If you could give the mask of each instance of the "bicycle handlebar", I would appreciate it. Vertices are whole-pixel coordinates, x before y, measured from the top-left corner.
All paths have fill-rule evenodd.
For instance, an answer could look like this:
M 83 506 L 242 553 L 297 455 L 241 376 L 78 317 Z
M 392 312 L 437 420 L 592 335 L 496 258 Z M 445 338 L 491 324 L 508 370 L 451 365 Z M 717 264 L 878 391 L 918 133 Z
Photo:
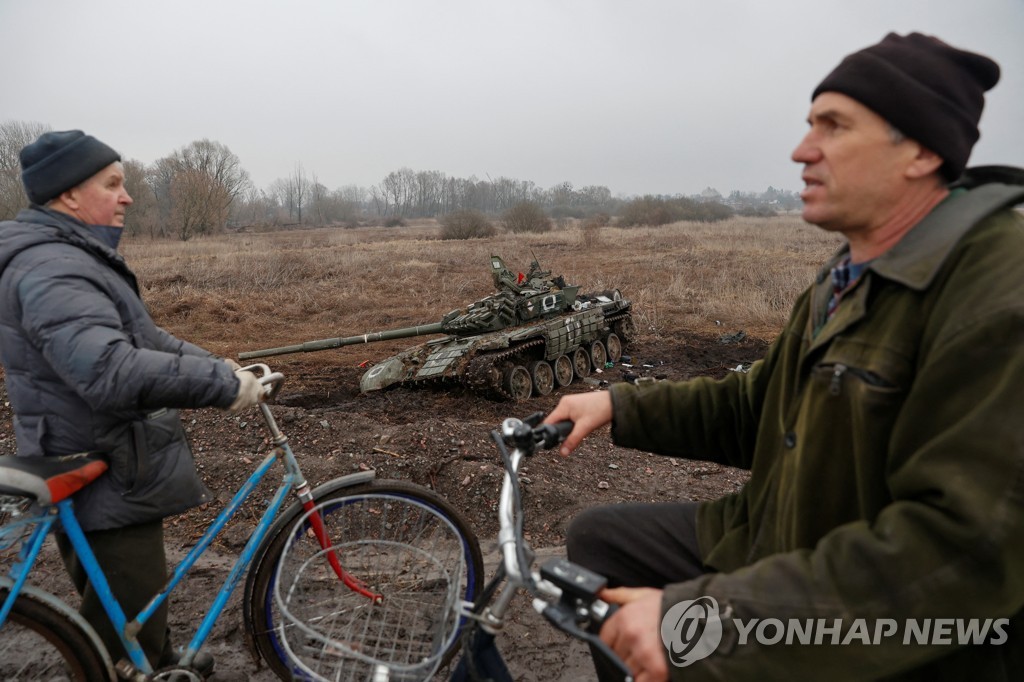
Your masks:
M 501 438 L 507 446 L 520 450 L 526 456 L 532 455 L 538 446 L 542 449 L 551 449 L 561 444 L 568 436 L 574 427 L 574 423 L 568 420 L 552 424 L 540 424 L 544 416 L 544 412 L 537 412 L 521 420 L 512 418 L 504 421 L 501 428 Z
M 574 422 L 567 420 L 552 424 L 544 424 L 534 429 L 534 432 L 537 436 L 539 445 L 544 449 L 550 449 L 558 446 L 565 440 L 574 428 Z
M 265 400 L 269 401 L 274 399 L 280 391 L 283 385 L 285 378 L 283 374 L 279 372 L 272 372 L 267 364 L 260 363 L 256 363 L 241 368 L 236 371 L 248 371 L 256 373 L 254 370 L 259 370 L 259 383 L 265 387 Z
M 499 571 L 478 599 L 472 613 L 479 626 L 492 636 L 490 640 L 481 640 L 469 635 L 465 640 L 466 655 L 453 674 L 451 680 L 461 682 L 467 679 L 467 670 L 474 670 L 486 660 L 488 672 L 503 673 L 491 676 L 496 679 L 511 679 L 500 655 L 487 653 L 488 644 L 503 625 L 506 612 L 514 595 L 523 589 L 534 597 L 533 607 L 559 629 L 601 650 L 622 674 L 624 680 L 633 682 L 629 669 L 596 635 L 604 621 L 614 613 L 618 606 L 603 601 L 597 596 L 606 584 L 605 578 L 564 559 L 550 559 L 536 572 L 533 567 L 534 557 L 524 538 L 524 513 L 518 477 L 519 463 L 538 449 L 552 449 L 563 443 L 575 426 L 571 421 L 543 424 L 544 412 L 537 412 L 524 419 L 506 418 L 499 428 L 492 431 L 491 436 L 501 455 L 505 471 L 498 506 L 499 527 L 498 543 L 502 561 Z M 495 597 L 495 591 L 503 580 L 505 585 Z

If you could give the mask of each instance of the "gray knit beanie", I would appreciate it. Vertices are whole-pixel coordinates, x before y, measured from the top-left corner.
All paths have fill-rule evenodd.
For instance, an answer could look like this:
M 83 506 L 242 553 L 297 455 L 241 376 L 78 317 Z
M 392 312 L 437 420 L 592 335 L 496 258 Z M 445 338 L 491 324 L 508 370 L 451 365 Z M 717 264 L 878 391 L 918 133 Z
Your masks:
M 78 130 L 45 133 L 21 150 L 22 181 L 29 199 L 34 204 L 44 204 L 58 196 L 63 192 L 76 186 L 107 166 L 122 159 L 117 152 L 99 140 Z

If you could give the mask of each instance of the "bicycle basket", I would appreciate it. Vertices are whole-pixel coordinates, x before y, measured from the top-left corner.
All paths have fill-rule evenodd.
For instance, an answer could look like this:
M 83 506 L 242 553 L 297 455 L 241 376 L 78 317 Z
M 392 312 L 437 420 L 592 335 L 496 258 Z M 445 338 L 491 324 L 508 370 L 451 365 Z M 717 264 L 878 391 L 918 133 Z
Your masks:
M 464 552 L 460 534 L 446 517 L 419 501 L 389 493 L 369 493 L 330 500 L 314 507 L 295 524 L 279 561 L 274 600 L 280 612 L 278 635 L 298 671 L 316 680 L 382 680 L 406 682 L 431 678 L 457 635 L 459 624 L 460 588 L 464 581 Z M 330 542 L 326 549 L 318 538 L 317 520 Z

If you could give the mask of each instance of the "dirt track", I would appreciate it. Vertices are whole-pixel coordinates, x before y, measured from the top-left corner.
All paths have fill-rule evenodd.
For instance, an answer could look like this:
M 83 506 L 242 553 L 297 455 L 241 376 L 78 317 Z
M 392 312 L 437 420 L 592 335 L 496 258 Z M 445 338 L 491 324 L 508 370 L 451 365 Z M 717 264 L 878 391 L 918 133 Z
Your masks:
M 487 433 L 506 417 L 550 410 L 558 400 L 554 395 L 517 404 L 489 402 L 461 388 L 450 392 L 400 389 L 364 396 L 357 391 L 364 351 L 329 351 L 330 363 L 315 355 L 297 356 L 278 364 L 290 378 L 273 411 L 313 484 L 353 471 L 374 468 L 379 478 L 403 479 L 431 487 L 463 511 L 478 534 L 485 553 L 493 548 L 501 470 Z M 527 537 L 534 547 L 558 554 L 567 522 L 580 510 L 590 505 L 628 501 L 705 500 L 736 490 L 746 478 L 743 472 L 713 464 L 652 456 L 612 446 L 606 430 L 592 435 L 570 459 L 544 453 L 523 466 Z M 218 497 L 215 503 L 167 521 L 169 552 L 175 559 L 184 553 L 268 448 L 258 415 L 232 417 L 213 410 L 185 412 L 184 418 L 201 472 Z M 620 382 L 628 371 L 671 380 L 703 375 L 720 376 L 763 355 L 764 343 L 753 339 L 728 344 L 713 336 L 678 336 L 627 347 L 634 369 L 617 367 L 593 378 Z M 592 675 L 585 647 L 550 629 L 522 598 L 515 603 L 514 620 L 500 644 L 517 680 L 580 680 Z M 172 626 L 178 642 L 184 643 L 225 575 L 230 555 L 242 547 L 256 514 L 242 512 L 172 601 Z M 217 680 L 270 679 L 270 674 L 256 665 L 245 648 L 237 594 L 207 646 L 217 659 Z M 0 403 L 0 454 L 15 452 L 6 395 Z M 66 596 L 69 589 L 58 565 L 43 579 L 47 589 Z M 595 390 L 593 384 L 574 384 L 570 390 Z

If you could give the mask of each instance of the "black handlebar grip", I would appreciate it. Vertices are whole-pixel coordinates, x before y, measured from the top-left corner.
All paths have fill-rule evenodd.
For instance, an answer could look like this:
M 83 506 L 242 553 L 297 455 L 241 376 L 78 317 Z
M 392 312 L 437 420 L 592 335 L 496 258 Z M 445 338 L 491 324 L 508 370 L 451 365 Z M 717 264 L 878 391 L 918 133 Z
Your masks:
M 571 432 L 574 427 L 574 422 L 566 420 L 553 424 L 545 424 L 538 427 L 534 430 L 536 441 L 543 449 L 550 449 L 562 443 Z
M 553 426 L 557 433 L 557 444 L 562 443 L 568 436 L 574 428 L 574 422 L 567 420 L 556 423 Z

